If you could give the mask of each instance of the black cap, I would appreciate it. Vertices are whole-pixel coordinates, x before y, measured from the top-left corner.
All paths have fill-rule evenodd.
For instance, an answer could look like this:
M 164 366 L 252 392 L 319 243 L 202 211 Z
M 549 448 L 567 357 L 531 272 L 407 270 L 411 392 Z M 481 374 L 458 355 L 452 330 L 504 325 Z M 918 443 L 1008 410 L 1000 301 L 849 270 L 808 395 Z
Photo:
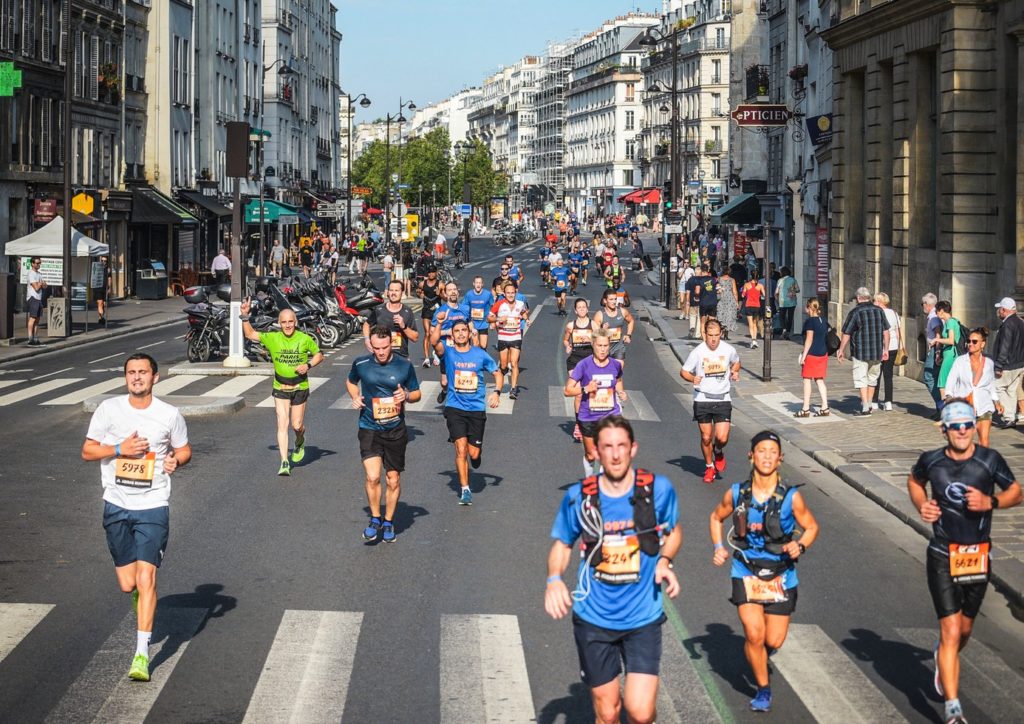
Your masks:
M 781 452 L 781 439 L 777 434 L 769 430 L 763 430 L 755 435 L 751 440 L 751 451 L 753 451 L 759 443 L 767 440 L 771 440 L 777 444 Z

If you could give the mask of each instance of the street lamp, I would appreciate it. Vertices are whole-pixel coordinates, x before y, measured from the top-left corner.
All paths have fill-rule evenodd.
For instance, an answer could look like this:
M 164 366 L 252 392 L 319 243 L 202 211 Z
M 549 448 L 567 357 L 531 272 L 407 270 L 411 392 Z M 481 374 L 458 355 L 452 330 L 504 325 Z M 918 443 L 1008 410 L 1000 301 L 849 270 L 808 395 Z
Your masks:
M 468 181 L 467 168 L 468 161 L 472 144 L 460 141 L 455 144 L 455 157 L 456 161 L 462 160 L 463 168 L 463 203 L 467 203 L 472 204 L 472 190 Z M 469 258 L 470 230 L 470 220 L 469 215 L 464 215 L 463 220 L 463 262 L 468 264 Z
M 433 228 L 434 224 L 434 218 L 436 211 L 436 183 L 432 182 L 431 185 L 432 199 L 432 203 L 430 217 L 430 224 Z
M 391 240 L 390 224 L 391 214 L 391 183 L 390 160 L 390 126 L 392 122 L 403 123 L 407 120 L 402 114 L 403 109 L 416 110 L 416 105 L 411 101 L 404 101 L 400 98 L 399 111 L 395 115 L 386 114 L 386 148 L 384 181 L 386 186 L 385 207 L 385 248 L 389 248 Z
M 351 170 L 353 137 L 353 103 L 358 102 L 362 108 L 366 108 L 371 105 L 371 101 L 363 92 L 354 98 L 349 94 L 346 93 L 347 105 L 348 126 L 347 130 L 348 136 L 348 141 L 346 151 L 346 195 L 348 203 L 348 208 L 344 217 L 343 239 L 351 228 L 349 220 L 352 206 L 351 204 L 352 194 Z
M 296 74 L 283 58 L 279 58 L 268 65 L 262 67 L 261 99 L 260 106 L 260 127 L 258 137 L 259 181 L 260 186 L 259 205 L 260 212 L 259 221 L 259 271 L 263 275 L 265 262 L 264 256 L 265 252 L 265 179 L 264 144 L 267 133 L 263 128 L 264 122 L 263 118 L 265 107 L 265 81 L 267 73 L 273 69 L 276 65 L 281 64 L 276 74 L 280 77 Z

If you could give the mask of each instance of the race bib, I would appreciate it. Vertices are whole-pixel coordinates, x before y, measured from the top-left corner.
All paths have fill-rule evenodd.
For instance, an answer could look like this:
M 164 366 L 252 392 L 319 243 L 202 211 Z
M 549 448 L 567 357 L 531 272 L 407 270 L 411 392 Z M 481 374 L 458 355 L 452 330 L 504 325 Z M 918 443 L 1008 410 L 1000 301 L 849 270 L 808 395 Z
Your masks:
M 618 585 L 630 584 L 639 581 L 640 575 L 640 549 L 638 537 L 606 534 L 602 542 L 602 560 L 595 570 L 595 578 L 609 584 Z
M 617 327 L 615 328 L 609 328 L 609 340 L 612 342 L 616 342 L 622 340 L 622 327 Z
M 788 596 L 783 586 L 782 576 L 777 576 L 771 580 L 765 581 L 755 576 L 744 576 L 743 580 L 747 603 L 779 603 L 788 601 Z
M 727 368 L 726 360 L 724 356 L 716 357 L 705 357 L 702 363 L 703 373 L 705 377 L 712 376 L 722 376 L 726 374 Z
M 402 347 L 404 336 L 401 332 L 397 331 L 393 331 L 391 337 L 391 345 L 393 349 L 399 349 Z
M 456 370 L 454 376 L 454 385 L 456 390 L 460 392 L 476 392 L 479 385 L 479 377 L 475 371 L 460 370 Z
M 556 289 L 563 289 L 565 286 L 565 282 L 562 280 L 557 280 L 556 283 Z
M 605 388 L 599 388 L 589 395 L 589 407 L 591 411 L 606 411 L 614 409 L 614 388 L 609 387 Z
M 374 420 L 379 423 L 391 422 L 399 417 L 399 405 L 393 396 L 388 397 L 376 397 L 372 399 L 372 411 Z
M 504 319 L 504 329 L 509 332 L 517 332 L 520 328 L 520 321 L 518 318 L 509 316 Z
M 573 329 L 571 336 L 571 341 L 574 346 L 581 346 L 590 345 L 592 342 L 592 331 L 589 327 L 585 329 Z
M 967 545 L 951 543 L 949 547 L 949 559 L 950 573 L 954 583 L 961 584 L 970 584 L 988 581 L 989 572 L 989 557 L 990 543 L 984 543 Z
M 484 319 L 484 310 L 481 308 L 471 308 L 471 319 L 479 321 Z
M 155 469 L 155 452 L 148 452 L 143 458 L 132 458 L 118 457 L 115 461 L 115 484 L 136 488 L 152 488 Z

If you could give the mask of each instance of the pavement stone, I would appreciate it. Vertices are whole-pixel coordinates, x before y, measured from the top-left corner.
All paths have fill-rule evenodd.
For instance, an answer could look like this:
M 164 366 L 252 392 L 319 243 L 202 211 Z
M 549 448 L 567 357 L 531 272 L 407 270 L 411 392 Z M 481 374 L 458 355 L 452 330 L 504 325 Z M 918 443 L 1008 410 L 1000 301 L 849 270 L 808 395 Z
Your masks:
M 236 412 L 245 406 L 245 400 L 241 397 L 212 397 L 180 395 L 181 396 L 169 395 L 159 398 L 178 409 L 184 417 L 205 417 Z M 91 415 L 104 400 L 116 397 L 116 395 L 99 395 L 89 398 L 82 403 L 83 411 Z
M 762 380 L 764 344 L 758 349 L 749 349 L 746 329 L 738 329 L 731 342 L 741 357 L 741 381 L 733 395 L 733 405 L 756 422 L 766 425 L 837 475 L 848 484 L 928 538 L 932 528 L 921 521 L 906 492 L 906 477 L 920 452 L 942 446 L 943 440 L 936 423 L 928 419 L 934 410 L 929 394 L 921 382 L 902 376 L 894 377 L 894 411 L 874 411 L 870 417 L 852 416 L 859 408 L 859 399 L 852 385 L 852 365 L 830 360 L 828 382 L 830 418 L 796 418 L 792 416 L 802 405 L 802 382 L 797 361 L 802 341 L 772 340 L 771 381 Z M 993 519 L 993 581 L 1019 605 L 1024 605 L 1024 505 L 997 513 Z M 689 324 L 658 303 L 644 302 L 648 315 L 681 364 L 699 341 L 687 339 Z M 1024 469 L 1024 429 L 1001 430 L 992 428 L 991 445 L 1001 453 L 1019 477 Z M 818 401 L 816 388 L 811 405 L 816 410 Z

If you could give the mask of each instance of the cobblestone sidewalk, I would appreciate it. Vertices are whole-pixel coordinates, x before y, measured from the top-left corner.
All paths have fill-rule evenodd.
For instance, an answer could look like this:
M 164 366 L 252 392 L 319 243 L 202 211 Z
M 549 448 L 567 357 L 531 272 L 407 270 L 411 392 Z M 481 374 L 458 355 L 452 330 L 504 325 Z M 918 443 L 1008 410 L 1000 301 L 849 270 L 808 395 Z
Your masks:
M 937 425 L 928 418 L 934 411 L 928 392 L 919 381 L 903 377 L 894 378 L 894 410 L 890 412 L 875 410 L 870 417 L 853 416 L 861 404 L 853 386 L 851 365 L 830 359 L 827 381 L 831 416 L 822 418 L 796 418 L 792 415 L 802 407 L 802 382 L 797 359 L 802 346 L 798 341 L 772 341 L 772 380 L 762 382 L 763 340 L 759 349 L 750 349 L 745 325 L 739 325 L 730 342 L 738 349 L 744 371 L 734 393 L 734 405 L 751 418 L 777 432 L 855 488 L 928 537 L 932 530 L 920 520 L 906 493 L 906 478 L 921 451 L 942 446 L 944 440 Z M 1020 604 L 1024 606 L 1024 506 L 996 513 L 993 520 L 993 580 Z M 689 324 L 657 304 L 648 301 L 645 305 L 651 319 L 681 363 L 698 342 L 687 338 Z M 1024 429 L 1001 430 L 992 428 L 991 445 L 1003 455 L 1019 479 L 1024 478 Z M 812 410 L 818 407 L 819 401 L 816 388 L 812 397 Z

